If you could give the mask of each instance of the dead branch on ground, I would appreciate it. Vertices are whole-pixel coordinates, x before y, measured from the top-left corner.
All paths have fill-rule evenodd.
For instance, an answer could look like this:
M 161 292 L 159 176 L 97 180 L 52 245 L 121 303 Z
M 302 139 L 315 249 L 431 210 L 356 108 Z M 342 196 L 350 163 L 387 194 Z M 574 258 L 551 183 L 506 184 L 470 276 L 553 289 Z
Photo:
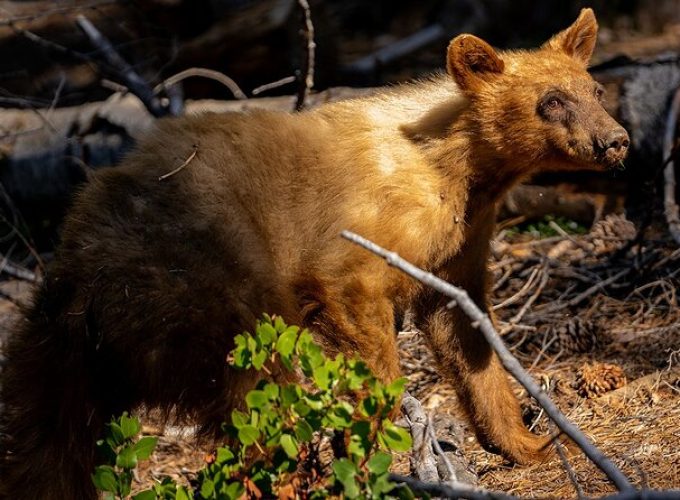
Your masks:
M 33 272 L 9 260 L 7 256 L 0 254 L 0 274 L 5 273 L 10 276 L 33 283 L 39 282 L 37 275 Z
M 412 491 L 420 493 L 426 493 L 435 497 L 452 498 L 460 498 L 474 500 L 519 500 L 517 497 L 499 492 L 488 491 L 480 488 L 459 484 L 453 486 L 449 484 L 441 483 L 424 482 L 410 477 L 396 474 L 390 474 L 390 480 L 394 482 L 408 486 Z
M 388 251 L 374 243 L 350 231 L 343 231 L 341 236 L 385 259 L 389 265 L 395 267 L 415 279 L 452 299 L 451 307 L 460 307 L 479 329 L 499 357 L 502 364 L 540 405 L 562 432 L 578 445 L 590 460 L 609 478 L 619 491 L 629 492 L 634 490 L 629 480 L 617 466 L 594 445 L 580 429 L 570 422 L 550 398 L 524 369 L 508 349 L 496 331 L 489 317 L 471 300 L 466 291 L 452 285 L 400 258 L 396 253 Z
M 421 481 L 430 482 L 439 482 L 440 478 L 438 472 L 429 432 L 429 420 L 418 400 L 406 392 L 402 398 L 401 407 L 410 429 L 413 441 L 411 457 L 410 456 L 411 469 Z

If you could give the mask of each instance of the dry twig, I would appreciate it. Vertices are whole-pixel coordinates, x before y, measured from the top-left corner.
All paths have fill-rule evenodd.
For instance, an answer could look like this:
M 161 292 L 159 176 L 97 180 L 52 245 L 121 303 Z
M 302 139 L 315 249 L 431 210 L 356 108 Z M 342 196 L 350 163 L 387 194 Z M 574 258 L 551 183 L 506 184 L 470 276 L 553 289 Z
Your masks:
M 632 268 L 627 268 L 604 280 L 599 282 L 589 288 L 580 294 L 565 302 L 559 302 L 545 309 L 544 313 L 551 313 L 559 311 L 568 307 L 572 307 L 577 305 L 587 298 L 620 279 L 631 272 Z
M 300 111 L 305 108 L 308 96 L 314 85 L 315 57 L 315 52 L 316 48 L 314 28 L 312 21 L 310 5 L 307 0 L 298 0 L 298 5 L 302 8 L 304 15 L 304 26 L 303 35 L 306 42 L 306 55 L 304 69 L 300 75 L 300 85 L 297 98 L 295 110 Z
M 158 177 L 158 182 L 162 181 L 176 174 L 186 167 L 196 156 L 198 151 L 198 146 L 194 144 L 192 153 L 186 159 L 180 166 L 169 172 Z
M 0 254 L 0 273 L 5 273 L 16 278 L 30 282 L 34 283 L 38 281 L 36 274 L 31 271 L 11 262 L 7 256 Z
M 633 486 L 623 472 L 590 441 L 587 436 L 564 415 L 550 398 L 524 369 L 507 348 L 496 331 L 491 320 L 470 298 L 466 291 L 452 285 L 400 258 L 396 253 L 388 251 L 374 243 L 350 231 L 342 231 L 342 236 L 352 242 L 361 246 L 386 260 L 389 265 L 395 267 L 406 274 L 452 299 L 479 329 L 496 353 L 503 365 L 539 404 L 562 432 L 576 443 L 586 455 L 613 483 L 621 491 L 634 491 Z
M 247 99 L 246 95 L 234 80 L 221 72 L 207 68 L 193 67 L 182 71 L 168 78 L 153 88 L 153 93 L 157 94 L 175 85 L 188 78 L 194 77 L 198 77 L 210 79 L 220 83 L 230 90 L 236 99 Z
M 677 129 L 680 112 L 680 88 L 678 88 L 672 101 L 665 126 L 665 132 L 663 140 L 663 149 L 664 157 L 667 158 L 664 173 L 665 186 L 664 189 L 664 211 L 669 230 L 676 243 L 680 244 L 680 212 L 676 199 L 675 158 L 679 152 L 675 146 Z
M 409 424 L 413 442 L 411 458 L 411 468 L 419 479 L 426 482 L 439 482 L 439 475 L 437 469 L 436 460 L 433 451 L 428 430 L 429 424 L 428 419 L 419 401 L 406 392 L 402 398 L 401 408 Z
M 157 118 L 168 115 L 168 110 L 163 107 L 151 88 L 147 83 L 119 54 L 108 39 L 83 15 L 78 15 L 76 19 L 77 25 L 89 39 L 93 46 L 100 50 L 102 55 L 106 61 L 125 83 L 125 85 L 134 95 L 138 97 L 153 116 Z
M 265 84 L 259 86 L 253 89 L 251 92 L 254 97 L 264 92 L 287 85 L 296 81 L 296 76 L 288 76 L 278 80 Z
M 474 500 L 518 500 L 517 497 L 499 492 L 488 491 L 480 488 L 459 484 L 453 485 L 442 483 L 431 483 L 425 482 L 406 476 L 395 474 L 390 474 L 390 480 L 399 484 L 403 484 L 409 487 L 412 491 L 422 493 L 427 493 L 433 496 L 447 498 L 460 498 Z

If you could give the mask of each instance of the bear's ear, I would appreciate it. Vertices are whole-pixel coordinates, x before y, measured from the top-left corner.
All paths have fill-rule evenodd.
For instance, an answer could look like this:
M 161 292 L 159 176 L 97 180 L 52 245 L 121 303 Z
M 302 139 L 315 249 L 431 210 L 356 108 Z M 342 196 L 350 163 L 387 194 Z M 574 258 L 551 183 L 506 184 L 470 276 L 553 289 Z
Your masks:
M 447 71 L 454 78 L 463 92 L 475 92 L 484 82 L 488 81 L 501 74 L 504 69 L 504 62 L 490 45 L 481 39 L 472 35 L 464 34 L 456 37 L 449 43 L 447 54 Z
M 577 19 L 570 27 L 554 36 L 544 45 L 555 50 L 561 50 L 573 57 L 586 66 L 588 65 L 594 50 L 597 40 L 598 24 L 593 10 L 589 8 L 584 8 Z

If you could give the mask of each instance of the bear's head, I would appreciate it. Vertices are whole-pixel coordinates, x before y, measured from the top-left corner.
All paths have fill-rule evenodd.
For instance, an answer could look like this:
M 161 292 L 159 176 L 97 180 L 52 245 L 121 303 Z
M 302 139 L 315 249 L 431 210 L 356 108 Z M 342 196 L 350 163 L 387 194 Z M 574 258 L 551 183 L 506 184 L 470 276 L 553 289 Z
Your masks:
M 447 69 L 471 104 L 469 114 L 472 124 L 486 151 L 503 159 L 521 163 L 528 169 L 591 169 L 621 167 L 629 146 L 629 135 L 604 109 L 602 103 L 604 90 L 586 71 L 595 46 L 598 27 L 593 11 L 584 8 L 573 25 L 553 37 L 540 48 L 532 51 L 496 51 L 486 42 L 472 35 L 460 35 L 450 42 L 447 57 Z

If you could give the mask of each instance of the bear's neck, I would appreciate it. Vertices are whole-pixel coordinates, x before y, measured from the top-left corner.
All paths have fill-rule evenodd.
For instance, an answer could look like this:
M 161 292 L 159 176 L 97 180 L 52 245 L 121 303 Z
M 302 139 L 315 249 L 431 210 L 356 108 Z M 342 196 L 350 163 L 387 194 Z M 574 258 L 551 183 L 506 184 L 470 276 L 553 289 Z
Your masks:
M 511 162 L 504 159 L 483 132 L 477 112 L 449 75 L 435 75 L 424 81 L 391 88 L 369 97 L 340 105 L 354 110 L 358 108 L 369 121 L 371 133 L 381 138 L 380 147 L 394 149 L 396 157 L 391 159 L 392 163 L 405 163 L 405 168 L 411 168 L 412 156 L 399 147 L 399 141 L 407 141 L 427 158 L 427 162 L 447 178 L 452 191 L 450 195 L 460 199 L 460 188 L 467 192 L 467 211 L 478 212 L 480 208 L 495 205 L 511 187 L 528 176 L 534 168 L 533 162 L 514 157 Z M 384 140 L 399 137 L 394 144 Z M 330 116 L 338 114 L 333 111 Z
M 470 199 L 478 199 L 494 203 L 498 201 L 514 186 L 528 177 L 535 168 L 534 163 L 525 158 L 506 158 L 499 154 L 493 144 L 488 141 L 483 133 L 476 124 L 474 117 L 467 117 L 467 112 L 450 128 L 450 134 L 446 140 L 442 141 L 440 154 L 442 159 L 452 158 L 449 164 L 439 163 L 442 169 L 454 171 L 458 170 L 464 173 L 468 178 Z M 456 172 L 456 177 L 461 174 Z
M 485 138 L 473 114 L 474 110 L 467 108 L 460 111 L 453 121 L 443 125 L 439 130 L 430 129 L 427 136 L 413 135 L 413 140 L 420 141 L 422 147 L 430 161 L 441 173 L 449 178 L 451 184 L 464 182 L 467 187 L 469 203 L 476 205 L 480 204 L 489 205 L 497 202 L 515 185 L 530 175 L 535 167 L 532 162 L 519 158 L 508 160 L 497 153 L 497 149 Z

